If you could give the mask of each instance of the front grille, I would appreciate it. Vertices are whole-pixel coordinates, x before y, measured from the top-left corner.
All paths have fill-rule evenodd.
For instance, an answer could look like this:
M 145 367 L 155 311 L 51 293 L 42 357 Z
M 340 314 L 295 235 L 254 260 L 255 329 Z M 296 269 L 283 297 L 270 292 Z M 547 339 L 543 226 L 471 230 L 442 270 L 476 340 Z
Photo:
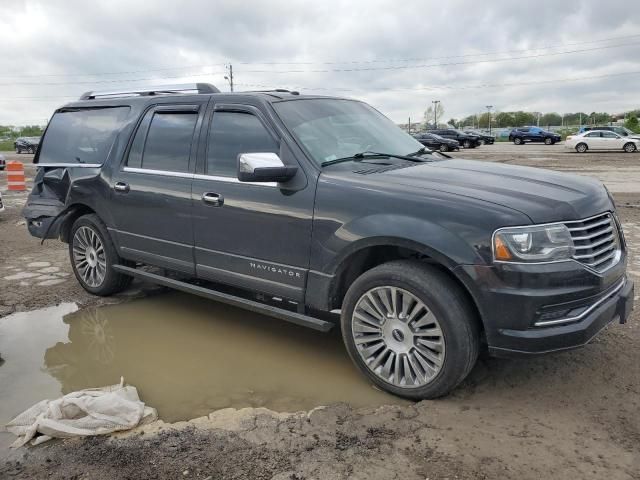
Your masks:
M 594 270 L 598 272 L 603 272 L 617 263 L 620 257 L 620 251 L 621 251 L 618 228 L 613 216 L 609 213 L 605 213 L 597 216 L 582 220 L 565 223 L 571 234 L 575 247 L 574 259 Z

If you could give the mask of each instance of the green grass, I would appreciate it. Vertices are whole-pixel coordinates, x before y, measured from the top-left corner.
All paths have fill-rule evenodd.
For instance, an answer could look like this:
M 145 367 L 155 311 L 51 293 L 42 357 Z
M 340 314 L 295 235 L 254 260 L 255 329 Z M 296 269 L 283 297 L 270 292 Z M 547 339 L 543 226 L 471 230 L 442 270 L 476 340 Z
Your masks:
M 0 151 L 13 151 L 14 149 L 14 144 L 13 140 L 7 140 L 5 141 L 0 141 Z

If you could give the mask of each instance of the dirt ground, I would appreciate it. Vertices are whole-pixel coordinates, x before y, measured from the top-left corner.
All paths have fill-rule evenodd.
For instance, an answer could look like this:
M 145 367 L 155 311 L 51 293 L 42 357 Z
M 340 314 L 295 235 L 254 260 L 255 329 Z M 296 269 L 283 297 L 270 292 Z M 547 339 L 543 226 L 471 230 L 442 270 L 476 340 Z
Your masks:
M 15 451 L 0 462 L 0 478 L 73 478 L 110 479 L 114 478 L 287 479 L 490 479 L 494 478 L 547 479 L 581 478 L 640 479 L 640 310 L 636 309 L 627 325 L 612 325 L 586 347 L 575 351 L 527 360 L 481 359 L 467 380 L 447 398 L 408 405 L 355 409 L 345 404 L 330 405 L 307 412 L 284 414 L 263 409 L 219 410 L 205 417 L 174 424 L 155 423 L 118 436 L 54 442 L 43 446 Z M 78 286 L 69 268 L 65 246 L 50 240 L 43 245 L 29 236 L 19 214 L 26 195 L 5 193 L 4 173 L 0 173 L 0 185 L 8 208 L 0 216 L 0 315 L 72 301 L 84 306 L 106 301 L 119 302 L 145 294 L 146 287 L 136 282 L 125 294 L 106 300 L 88 295 Z M 597 154 L 579 155 L 566 152 L 562 145 L 517 147 L 502 144 L 461 152 L 455 156 L 544 167 L 596 176 L 606 182 L 616 199 L 630 249 L 629 271 L 636 282 L 640 277 L 640 154 Z

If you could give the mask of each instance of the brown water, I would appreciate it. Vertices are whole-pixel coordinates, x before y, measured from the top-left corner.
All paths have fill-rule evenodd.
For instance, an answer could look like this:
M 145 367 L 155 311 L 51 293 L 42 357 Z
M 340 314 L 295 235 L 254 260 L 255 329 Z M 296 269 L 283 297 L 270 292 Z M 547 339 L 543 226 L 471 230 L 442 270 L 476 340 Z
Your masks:
M 308 410 L 316 406 L 343 401 L 358 407 L 404 402 L 372 387 L 350 362 L 338 332 L 323 334 L 267 317 L 184 294 L 172 293 L 122 304 L 80 310 L 72 303 L 35 311 L 16 314 L 0 319 L 0 354 L 5 361 L 0 367 L 0 425 L 38 401 L 81 389 L 118 383 L 121 376 L 138 388 L 142 400 L 157 409 L 161 418 L 167 421 L 183 420 L 205 415 L 214 410 L 227 407 L 263 406 L 278 411 Z

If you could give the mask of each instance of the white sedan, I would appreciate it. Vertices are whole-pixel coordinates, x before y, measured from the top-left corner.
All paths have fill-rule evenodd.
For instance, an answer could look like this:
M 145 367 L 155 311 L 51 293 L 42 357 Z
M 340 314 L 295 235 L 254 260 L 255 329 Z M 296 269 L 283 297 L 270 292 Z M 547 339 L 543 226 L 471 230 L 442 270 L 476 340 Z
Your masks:
M 640 146 L 640 139 L 635 139 L 621 136 L 614 132 L 605 130 L 592 130 L 579 134 L 567 136 L 565 144 L 566 147 L 575 149 L 579 153 L 584 153 L 590 150 L 622 150 L 629 153 L 637 151 Z

